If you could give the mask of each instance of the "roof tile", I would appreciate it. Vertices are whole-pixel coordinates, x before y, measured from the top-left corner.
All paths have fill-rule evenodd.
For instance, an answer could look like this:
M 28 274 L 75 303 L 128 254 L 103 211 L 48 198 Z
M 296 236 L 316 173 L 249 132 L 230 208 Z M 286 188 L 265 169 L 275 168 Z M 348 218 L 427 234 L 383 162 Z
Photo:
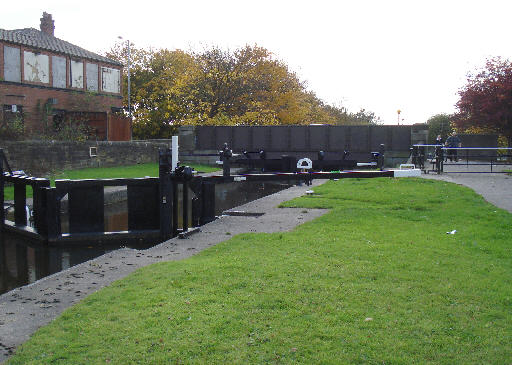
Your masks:
M 0 29 L 0 40 L 12 43 L 33 47 L 44 50 L 61 53 L 68 55 L 106 63 L 119 66 L 123 66 L 122 63 L 113 60 L 86 50 L 82 48 L 33 28 L 23 28 L 25 29 L 8 30 Z

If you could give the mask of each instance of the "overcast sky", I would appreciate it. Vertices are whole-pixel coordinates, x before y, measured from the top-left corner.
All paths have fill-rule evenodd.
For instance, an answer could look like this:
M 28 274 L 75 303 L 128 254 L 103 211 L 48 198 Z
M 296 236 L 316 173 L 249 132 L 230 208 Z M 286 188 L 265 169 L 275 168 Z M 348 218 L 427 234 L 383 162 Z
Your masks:
M 53 15 L 56 36 L 93 52 L 104 53 L 122 36 L 140 47 L 197 50 L 213 45 L 232 50 L 247 44 L 265 47 L 290 67 L 318 97 L 331 104 L 342 105 L 354 112 L 362 108 L 375 112 L 387 124 L 396 124 L 398 108 L 405 124 L 424 122 L 433 114 L 454 112 L 458 89 L 465 84 L 467 72 L 483 65 L 486 58 L 497 56 L 512 59 L 512 37 L 510 18 L 512 11 L 512 1 L 449 1 L 394 1 L 274 0 L 242 1 L 221 0 L 139 1 L 40 1 L 26 0 L 22 2 L 5 2 L 0 13 L 0 29 L 13 29 L 31 27 L 38 29 L 43 10 Z

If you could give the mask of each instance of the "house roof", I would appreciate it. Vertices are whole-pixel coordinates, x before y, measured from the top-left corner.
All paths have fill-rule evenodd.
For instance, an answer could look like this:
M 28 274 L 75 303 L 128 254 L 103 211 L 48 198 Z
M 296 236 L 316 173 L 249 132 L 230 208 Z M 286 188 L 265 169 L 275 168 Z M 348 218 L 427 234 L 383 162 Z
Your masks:
M 0 41 L 3 41 L 11 43 L 64 54 L 71 56 L 102 62 L 118 66 L 123 66 L 123 64 L 113 60 L 89 51 L 65 41 L 33 28 L 23 28 L 25 29 L 8 30 L 0 29 Z

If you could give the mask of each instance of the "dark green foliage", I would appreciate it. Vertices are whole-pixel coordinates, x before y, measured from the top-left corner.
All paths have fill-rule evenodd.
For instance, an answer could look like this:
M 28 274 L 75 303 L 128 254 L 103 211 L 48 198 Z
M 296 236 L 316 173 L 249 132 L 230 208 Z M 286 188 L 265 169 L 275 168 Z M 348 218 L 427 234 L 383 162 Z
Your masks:
M 428 127 L 428 144 L 434 144 L 438 135 L 441 135 L 443 141 L 446 141 L 446 138 L 451 134 L 452 130 L 451 122 L 452 116 L 445 114 L 438 114 L 428 119 L 427 123 Z

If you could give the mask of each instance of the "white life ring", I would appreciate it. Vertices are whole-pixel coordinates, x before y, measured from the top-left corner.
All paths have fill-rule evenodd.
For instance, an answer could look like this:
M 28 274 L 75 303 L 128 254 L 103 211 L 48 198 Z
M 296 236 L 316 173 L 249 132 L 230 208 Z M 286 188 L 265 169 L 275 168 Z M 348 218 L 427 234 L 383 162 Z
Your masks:
M 313 165 L 312 162 L 312 160 L 308 158 L 303 158 L 297 161 L 297 169 L 312 169 Z

